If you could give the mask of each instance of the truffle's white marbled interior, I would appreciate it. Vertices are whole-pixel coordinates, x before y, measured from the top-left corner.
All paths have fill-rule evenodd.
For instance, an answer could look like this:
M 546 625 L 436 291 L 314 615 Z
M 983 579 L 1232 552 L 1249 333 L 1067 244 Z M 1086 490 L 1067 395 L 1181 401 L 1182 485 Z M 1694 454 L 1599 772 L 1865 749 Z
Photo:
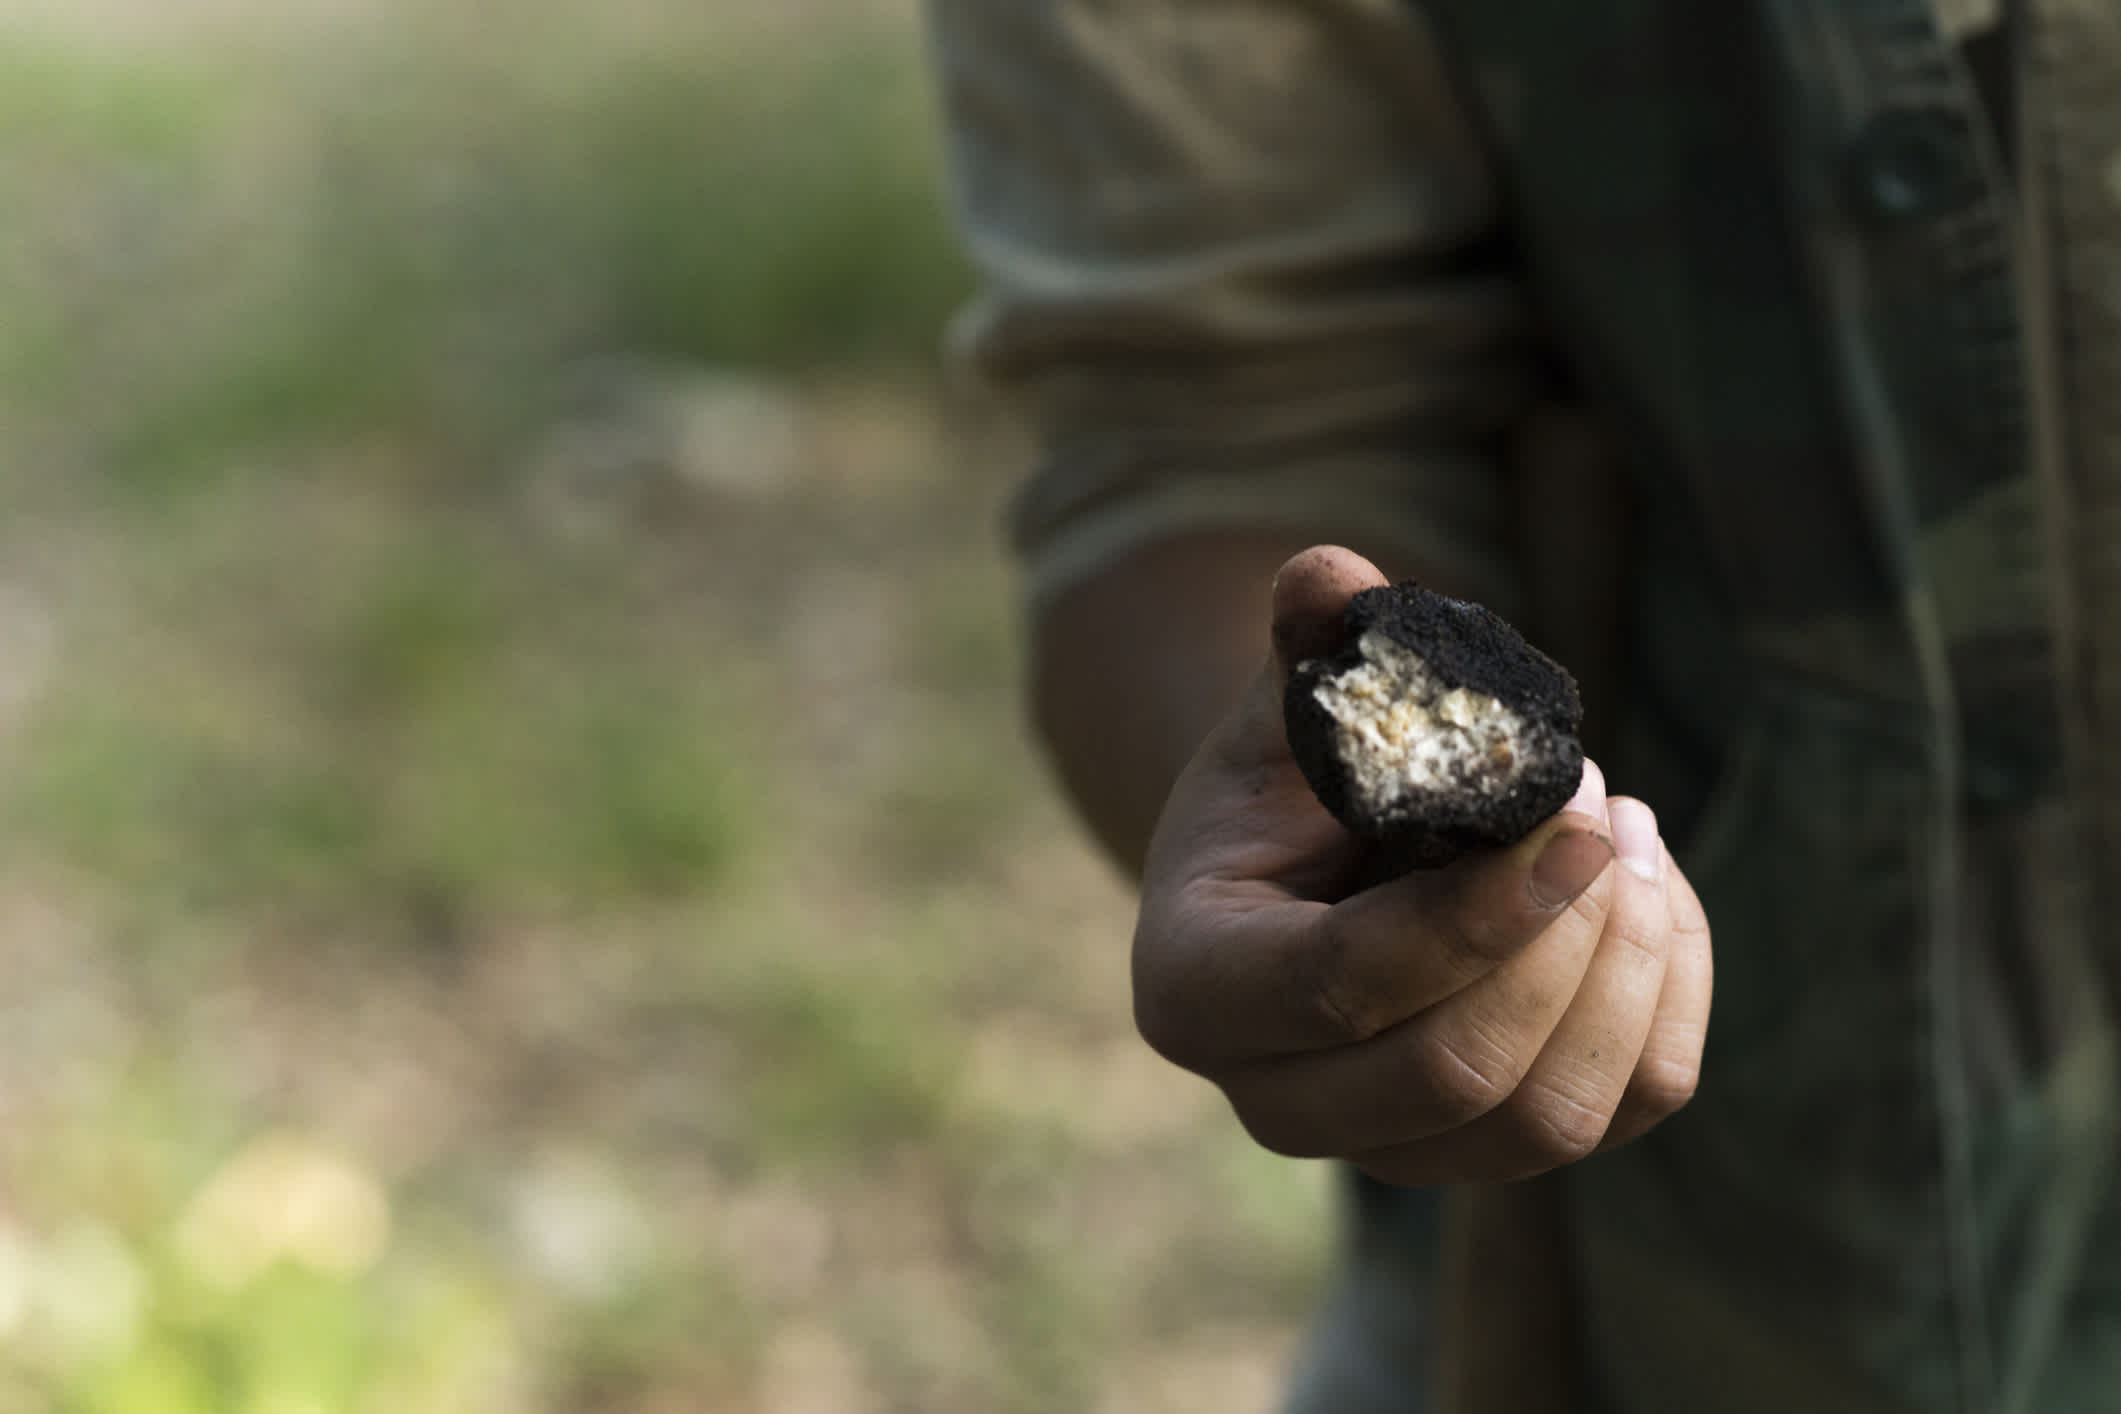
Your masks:
M 1447 688 L 1423 659 L 1374 629 L 1358 640 L 1363 665 L 1317 683 L 1313 696 L 1338 725 L 1337 748 L 1360 807 L 1379 814 L 1418 796 L 1471 789 L 1484 795 L 1503 795 L 1518 781 L 1528 754 L 1528 726 L 1522 717 L 1495 698 L 1460 688 Z

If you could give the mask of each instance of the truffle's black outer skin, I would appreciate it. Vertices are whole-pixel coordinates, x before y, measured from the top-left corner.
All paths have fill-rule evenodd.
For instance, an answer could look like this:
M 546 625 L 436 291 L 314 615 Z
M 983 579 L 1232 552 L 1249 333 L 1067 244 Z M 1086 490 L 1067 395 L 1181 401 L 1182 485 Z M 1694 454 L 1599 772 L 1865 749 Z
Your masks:
M 1345 647 L 1331 658 L 1308 660 L 1295 667 L 1285 688 L 1284 706 L 1287 737 L 1296 761 L 1321 803 L 1350 831 L 1378 845 L 1397 868 L 1440 867 L 1470 851 L 1513 844 L 1569 802 L 1581 781 L 1583 757 L 1579 736 L 1581 705 L 1577 686 L 1566 670 L 1526 642 L 1507 622 L 1481 606 L 1436 594 L 1410 582 L 1358 592 L 1345 613 Z M 1493 797 L 1473 791 L 1426 798 L 1417 806 L 1371 817 L 1360 810 L 1334 746 L 1338 725 L 1313 694 L 1320 680 L 1356 669 L 1365 661 L 1358 645 L 1364 634 L 1375 629 L 1422 658 L 1444 683 L 1492 697 L 1551 732 L 1552 749 L 1534 756 L 1508 794 Z

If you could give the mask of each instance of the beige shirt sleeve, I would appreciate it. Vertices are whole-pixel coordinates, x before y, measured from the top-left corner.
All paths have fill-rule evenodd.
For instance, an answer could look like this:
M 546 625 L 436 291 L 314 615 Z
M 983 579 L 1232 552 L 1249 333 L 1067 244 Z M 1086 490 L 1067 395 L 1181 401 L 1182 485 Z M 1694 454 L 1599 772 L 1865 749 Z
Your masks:
M 1038 603 L 1142 543 L 1195 528 L 1267 525 L 1294 529 L 1416 566 L 1440 584 L 1510 612 L 1516 600 L 1496 446 L 1533 395 L 1535 361 L 1525 301 L 1497 232 L 1497 196 L 1475 137 L 1452 95 L 1427 30 L 1406 0 L 930 0 L 955 203 L 985 291 L 954 328 L 955 353 L 1021 411 L 1036 438 L 1037 463 L 1011 503 L 1010 529 Z

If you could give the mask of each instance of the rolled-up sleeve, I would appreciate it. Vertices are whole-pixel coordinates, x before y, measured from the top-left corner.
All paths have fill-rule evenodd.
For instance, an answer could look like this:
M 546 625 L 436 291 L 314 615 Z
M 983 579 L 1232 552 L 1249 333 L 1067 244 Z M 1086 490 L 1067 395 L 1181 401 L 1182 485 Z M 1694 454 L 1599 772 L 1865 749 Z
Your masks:
M 953 329 L 954 353 L 1023 413 L 1038 457 L 1010 505 L 1009 527 L 1037 604 L 1144 542 L 1206 527 L 1286 527 L 1397 559 L 1505 610 L 1515 599 L 1496 446 L 1533 395 L 1535 358 L 1522 289 L 1498 239 L 1493 180 L 1424 25 L 1406 0 L 930 0 L 955 205 L 984 290 Z

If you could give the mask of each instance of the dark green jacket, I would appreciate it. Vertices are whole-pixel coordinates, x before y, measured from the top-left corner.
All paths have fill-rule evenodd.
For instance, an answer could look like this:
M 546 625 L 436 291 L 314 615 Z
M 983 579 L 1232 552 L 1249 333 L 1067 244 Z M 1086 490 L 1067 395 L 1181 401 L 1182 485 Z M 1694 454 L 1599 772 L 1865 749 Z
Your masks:
M 2096 528 L 2120 492 L 2112 420 L 2121 290 L 2121 7 L 2055 4 L 2015 17 L 2006 82 L 1984 88 L 1921 0 L 1426 1 L 1502 155 L 1517 240 L 1574 371 L 1621 429 L 1644 529 L 1634 595 L 1630 747 L 1618 772 L 1686 828 L 1682 859 L 1716 927 L 1719 986 L 1703 1086 L 1694 1106 L 1641 1143 L 1582 1165 L 1568 1180 L 1587 1394 L 1618 1410 L 2081 1411 L 2121 1409 L 2121 1213 L 2114 1002 L 2121 958 L 2112 887 L 2121 865 L 2107 821 L 2121 722 L 2103 688 L 2121 637 L 2104 560 L 2121 554 Z

